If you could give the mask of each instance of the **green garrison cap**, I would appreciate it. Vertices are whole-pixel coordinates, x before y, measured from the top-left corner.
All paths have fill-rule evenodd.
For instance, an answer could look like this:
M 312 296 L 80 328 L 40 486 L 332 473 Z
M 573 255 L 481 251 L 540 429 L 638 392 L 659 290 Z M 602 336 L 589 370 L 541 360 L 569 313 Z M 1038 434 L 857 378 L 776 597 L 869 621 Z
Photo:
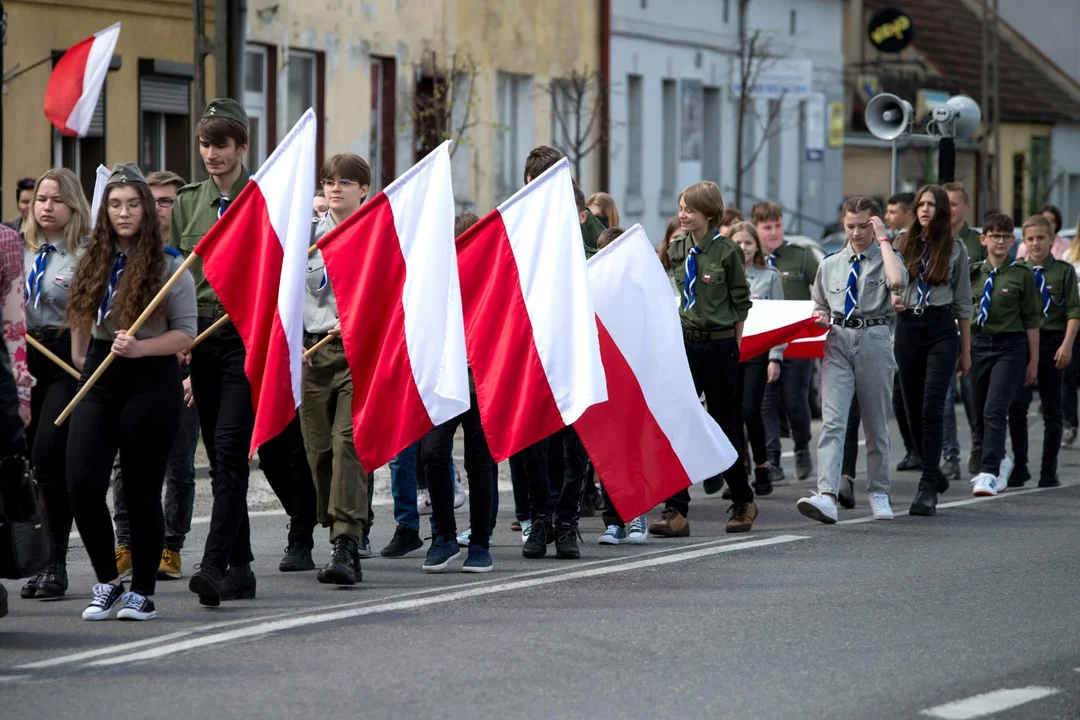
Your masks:
M 111 174 L 106 184 L 106 187 L 113 185 L 131 183 L 138 183 L 147 184 L 147 180 L 137 165 L 133 163 L 121 163 L 115 165 Z
M 247 131 L 249 128 L 249 120 L 246 112 L 240 103 L 233 99 L 229 98 L 218 98 L 210 101 L 207 106 L 201 118 L 215 117 L 224 118 L 240 123 Z

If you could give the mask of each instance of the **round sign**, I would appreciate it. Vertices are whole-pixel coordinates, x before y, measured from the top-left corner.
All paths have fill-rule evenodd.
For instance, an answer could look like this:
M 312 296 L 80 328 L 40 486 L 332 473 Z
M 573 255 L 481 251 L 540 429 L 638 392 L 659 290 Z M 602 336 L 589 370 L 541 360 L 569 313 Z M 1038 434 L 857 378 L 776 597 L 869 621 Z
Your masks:
M 877 50 L 887 53 L 898 53 L 910 44 L 914 36 L 913 23 L 909 15 L 902 11 L 894 8 L 884 8 L 873 15 L 869 23 L 868 32 L 870 40 Z

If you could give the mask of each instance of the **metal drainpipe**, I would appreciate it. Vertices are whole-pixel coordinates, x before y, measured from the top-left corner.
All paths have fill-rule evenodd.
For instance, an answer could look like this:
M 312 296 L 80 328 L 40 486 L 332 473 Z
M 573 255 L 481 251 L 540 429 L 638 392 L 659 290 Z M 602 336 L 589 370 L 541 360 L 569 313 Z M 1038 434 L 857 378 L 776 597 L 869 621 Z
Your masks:
M 599 7 L 600 81 L 598 90 L 601 94 L 600 100 L 601 104 L 601 139 L 599 145 L 600 164 L 599 173 L 599 189 L 609 193 L 613 190 L 609 186 L 610 173 L 609 144 L 610 122 L 611 76 L 610 42 L 611 38 L 611 9 L 610 0 L 599 0 Z

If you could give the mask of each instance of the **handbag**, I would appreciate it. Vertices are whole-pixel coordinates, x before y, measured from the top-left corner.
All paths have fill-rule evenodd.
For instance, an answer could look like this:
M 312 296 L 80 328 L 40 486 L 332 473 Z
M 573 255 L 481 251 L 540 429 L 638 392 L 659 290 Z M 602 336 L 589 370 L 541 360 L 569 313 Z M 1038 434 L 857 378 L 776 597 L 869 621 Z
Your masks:
M 52 563 L 52 541 L 37 484 L 24 457 L 6 459 L 0 465 L 0 494 L 2 501 L 0 516 L 0 578 L 17 579 L 31 577 L 46 569 Z

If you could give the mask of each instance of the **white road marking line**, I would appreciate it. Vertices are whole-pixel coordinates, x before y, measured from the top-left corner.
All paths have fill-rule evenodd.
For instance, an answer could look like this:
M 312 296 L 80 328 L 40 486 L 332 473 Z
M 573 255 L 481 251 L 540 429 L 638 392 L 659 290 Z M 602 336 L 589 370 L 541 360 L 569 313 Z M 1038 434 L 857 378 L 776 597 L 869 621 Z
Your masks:
M 1033 686 L 1033 687 L 1006 689 L 989 692 L 921 711 L 920 714 L 943 720 L 970 720 L 984 717 L 997 713 L 1059 693 L 1060 689 Z
M 233 627 L 297 616 L 297 612 L 318 613 L 351 608 L 357 608 L 399 599 L 433 595 L 536 577 L 541 577 L 566 572 L 566 567 L 553 567 L 546 569 L 516 573 L 507 577 L 461 583 L 452 587 L 431 587 L 397 593 L 381 597 L 352 602 L 331 604 L 301 611 L 292 611 L 206 624 L 189 629 L 119 645 L 109 646 L 21 665 L 13 668 L 19 670 L 30 669 L 39 670 L 124 652 L 195 635 Z M 757 535 L 727 537 L 692 544 L 665 547 L 625 556 L 583 562 L 573 565 L 577 569 L 613 565 L 643 558 L 745 541 Z
M 451 592 L 429 597 L 410 599 L 345 610 L 272 621 L 230 631 L 185 640 L 144 651 L 87 663 L 91 667 L 110 666 L 150 660 L 210 645 L 215 645 L 321 623 L 326 623 L 382 613 L 414 610 L 428 606 L 578 579 L 594 578 L 615 573 L 661 566 L 739 550 L 776 545 L 810 538 L 806 536 L 785 535 L 765 539 L 715 546 L 616 565 L 569 572 L 554 577 L 512 581 L 499 584 Z
M 937 509 L 960 507 L 993 501 L 1005 497 L 1014 497 L 1029 494 L 1061 489 L 1069 486 L 1063 485 L 1057 488 L 1042 488 L 1012 489 L 995 496 L 979 497 L 970 497 L 937 505 Z M 835 524 L 861 524 L 875 521 L 872 516 L 866 516 L 839 521 Z M 894 508 L 894 513 L 897 517 L 909 515 L 909 509 L 901 510 Z
M 0 676 L 0 684 L 12 683 L 19 682 L 30 679 L 33 677 L 32 675 L 22 674 L 20 675 L 6 675 Z

